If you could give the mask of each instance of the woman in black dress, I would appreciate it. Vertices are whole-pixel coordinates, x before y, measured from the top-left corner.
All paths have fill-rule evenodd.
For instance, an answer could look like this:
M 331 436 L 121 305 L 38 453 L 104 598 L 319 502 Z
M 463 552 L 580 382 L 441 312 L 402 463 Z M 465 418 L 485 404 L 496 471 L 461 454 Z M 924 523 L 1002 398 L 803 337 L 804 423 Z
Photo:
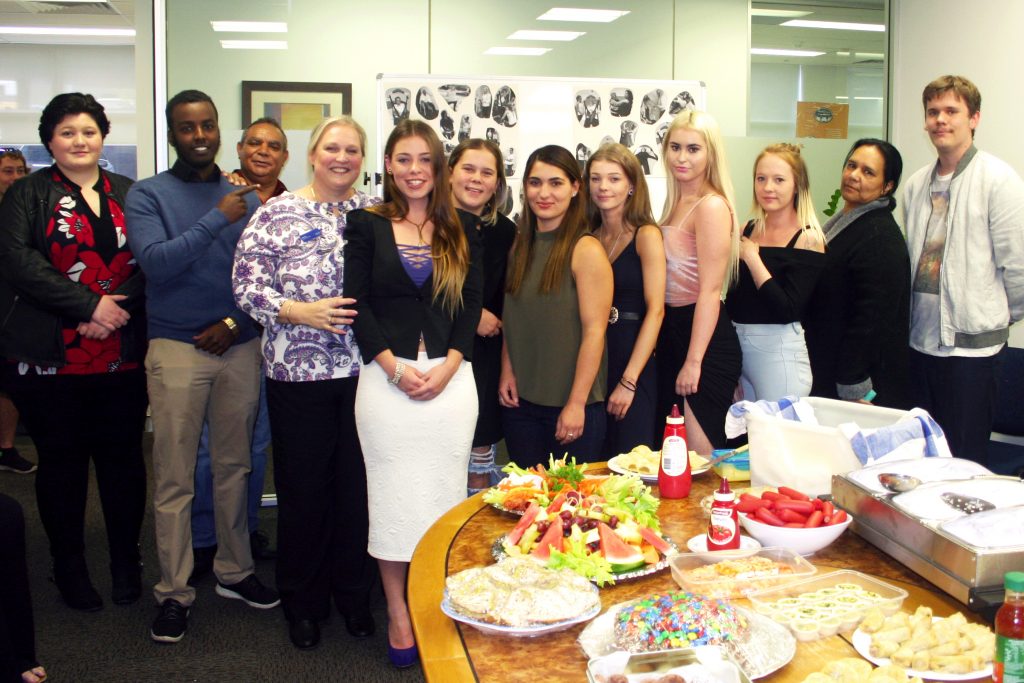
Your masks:
M 471 495 L 498 482 L 499 472 L 495 464 L 496 443 L 503 438 L 500 409 L 497 399 L 502 343 L 502 311 L 508 254 L 516 235 L 515 223 L 497 211 L 508 191 L 501 150 L 491 141 L 474 138 L 463 141 L 455 148 L 448 161 L 453 202 L 456 207 L 477 217 L 476 228 L 482 242 L 484 275 L 483 308 L 477 329 L 473 357 L 473 371 L 477 387 L 479 412 L 469 464 L 468 490 Z
M 901 155 L 888 141 L 866 138 L 855 142 L 843 166 L 841 191 L 845 202 L 842 212 L 833 215 L 823 227 L 827 243 L 825 267 L 808 310 L 806 337 L 813 375 L 812 396 L 870 402 L 889 407 L 910 408 L 908 370 L 910 278 L 910 264 L 905 240 L 892 215 L 902 168 Z
M 613 308 L 607 332 L 608 366 L 608 397 L 605 405 L 609 416 L 603 453 L 606 458 L 626 452 L 638 445 L 655 446 L 655 437 L 657 389 L 653 355 L 664 314 L 666 262 L 662 237 L 651 212 L 647 187 L 639 161 L 624 145 L 614 143 L 601 146 L 589 160 L 584 175 L 588 183 L 590 200 L 588 211 L 592 230 L 600 240 L 611 262 L 614 278 Z

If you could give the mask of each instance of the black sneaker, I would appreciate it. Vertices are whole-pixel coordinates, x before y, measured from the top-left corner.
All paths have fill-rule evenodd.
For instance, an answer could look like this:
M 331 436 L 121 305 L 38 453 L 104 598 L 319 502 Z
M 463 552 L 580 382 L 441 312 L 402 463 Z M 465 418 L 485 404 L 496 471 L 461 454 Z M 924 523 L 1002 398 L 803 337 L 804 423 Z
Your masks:
M 151 639 L 157 642 L 168 643 L 178 643 L 183 637 L 187 628 L 189 609 L 174 599 L 167 599 L 160 606 L 160 611 L 151 628 Z
M 217 594 L 223 597 L 242 600 L 249 606 L 260 609 L 270 609 L 280 604 L 280 599 L 277 591 L 263 585 L 255 574 L 251 574 L 236 584 L 226 585 L 218 582 L 215 590 Z
M 0 450 L 0 470 L 5 470 L 21 474 L 27 474 L 36 471 L 37 465 L 23 458 L 15 447 Z

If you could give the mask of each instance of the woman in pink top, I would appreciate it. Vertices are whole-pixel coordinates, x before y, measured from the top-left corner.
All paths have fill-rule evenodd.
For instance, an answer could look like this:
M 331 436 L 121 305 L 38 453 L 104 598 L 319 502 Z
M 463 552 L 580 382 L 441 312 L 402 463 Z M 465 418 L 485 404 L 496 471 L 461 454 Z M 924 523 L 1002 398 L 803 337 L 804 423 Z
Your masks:
M 666 305 L 665 317 L 657 344 L 659 415 L 667 415 L 674 402 L 683 405 L 690 448 L 704 455 L 725 446 L 724 421 L 740 376 L 742 358 L 737 336 L 721 301 L 738 273 L 739 232 L 733 209 L 732 190 L 717 122 L 707 113 L 687 110 L 674 119 L 664 139 L 662 154 L 670 182 L 661 222 L 667 260 Z

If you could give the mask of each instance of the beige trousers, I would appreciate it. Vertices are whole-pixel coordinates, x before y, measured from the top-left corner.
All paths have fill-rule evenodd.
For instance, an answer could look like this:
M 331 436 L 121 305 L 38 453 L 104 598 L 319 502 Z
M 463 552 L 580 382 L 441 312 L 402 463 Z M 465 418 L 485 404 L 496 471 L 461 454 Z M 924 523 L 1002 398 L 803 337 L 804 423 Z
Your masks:
M 154 433 L 153 459 L 156 542 L 162 578 L 153 591 L 158 604 L 170 598 L 188 606 L 195 600 L 195 591 L 187 582 L 193 568 L 191 517 L 196 456 L 204 419 L 209 421 L 211 462 L 214 485 L 214 508 L 218 547 L 213 569 L 221 584 L 235 584 L 254 572 L 247 525 L 247 485 L 251 464 L 250 443 L 259 395 L 261 361 L 258 338 L 235 346 L 219 357 L 197 349 L 192 344 L 166 339 L 152 339 L 145 362 Z

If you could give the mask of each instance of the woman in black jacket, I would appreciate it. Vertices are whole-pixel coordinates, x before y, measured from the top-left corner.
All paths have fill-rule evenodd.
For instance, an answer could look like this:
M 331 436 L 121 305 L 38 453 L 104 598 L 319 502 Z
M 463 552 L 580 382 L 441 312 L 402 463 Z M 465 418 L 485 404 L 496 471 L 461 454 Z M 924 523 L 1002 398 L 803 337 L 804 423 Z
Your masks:
M 49 539 L 56 584 L 67 605 L 79 610 L 96 611 L 103 603 L 91 582 L 84 558 L 84 520 L 90 458 L 94 462 L 108 538 L 114 603 L 130 604 L 141 595 L 141 568 L 138 543 L 146 496 L 146 474 L 141 449 L 147 399 L 143 366 L 145 336 L 142 275 L 127 244 L 123 205 L 131 180 L 99 168 L 102 145 L 110 126 L 102 106 L 90 95 L 69 93 L 56 96 L 44 109 L 39 126 L 40 138 L 55 159 L 55 165 L 37 172 L 10 188 L 0 207 L 0 355 L 6 359 L 0 372 L 40 456 L 35 488 L 40 515 Z
M 832 216 L 823 227 L 827 242 L 826 264 L 807 311 L 806 339 L 813 375 L 811 395 L 872 403 L 890 407 L 910 408 L 908 371 L 910 278 L 910 262 L 904 237 L 892 216 L 903 163 L 898 150 L 885 140 L 863 139 L 853 144 L 843 167 L 841 191 L 845 203 L 842 211 Z

